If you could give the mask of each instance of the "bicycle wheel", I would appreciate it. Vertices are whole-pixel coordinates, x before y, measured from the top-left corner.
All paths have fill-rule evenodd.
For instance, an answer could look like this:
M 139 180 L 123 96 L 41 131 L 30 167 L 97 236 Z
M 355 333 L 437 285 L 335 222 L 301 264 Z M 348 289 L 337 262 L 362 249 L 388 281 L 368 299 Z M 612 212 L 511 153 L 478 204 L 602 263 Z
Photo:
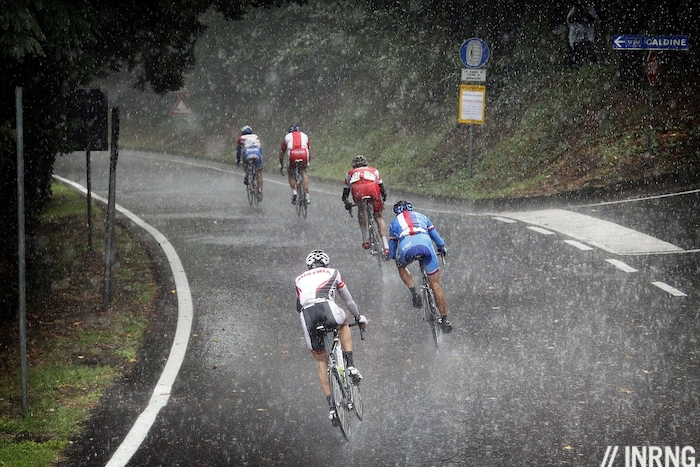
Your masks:
M 259 195 L 260 191 L 259 190 L 258 182 L 256 173 L 253 173 L 252 178 L 252 183 L 250 183 L 251 187 L 253 202 L 254 206 L 258 206 L 260 200 Z
M 426 278 L 424 278 L 423 293 L 423 304 L 424 316 L 430 327 L 434 343 L 437 350 L 442 337 L 442 329 L 440 323 L 440 315 L 435 302 L 434 294 L 428 283 Z
M 354 410 L 356 415 L 359 420 L 362 420 L 363 416 L 363 404 L 359 385 L 358 385 L 351 381 L 350 386 L 350 396 L 353 403 Z
M 248 201 L 250 206 L 253 206 L 256 198 L 257 198 L 254 186 L 258 185 L 256 179 L 255 181 L 255 176 L 254 172 L 251 167 L 248 167 L 247 173 L 248 183 L 246 187 Z
M 378 227 L 373 217 L 373 209 L 370 201 L 367 201 L 366 206 L 366 210 L 367 224 L 369 236 L 371 254 L 377 258 L 379 268 L 381 269 L 384 255 L 383 243 L 379 234 Z
M 334 405 L 338 418 L 341 431 L 346 440 L 349 440 L 351 436 L 351 426 L 350 415 L 347 401 L 343 394 L 343 386 L 342 379 L 336 368 L 331 368 L 329 371 L 329 380 L 331 388 L 331 393 Z
M 306 193 L 302 185 L 300 183 L 297 187 L 298 196 L 297 201 L 297 215 L 306 219 L 307 217 L 307 213 L 308 205 L 307 200 Z

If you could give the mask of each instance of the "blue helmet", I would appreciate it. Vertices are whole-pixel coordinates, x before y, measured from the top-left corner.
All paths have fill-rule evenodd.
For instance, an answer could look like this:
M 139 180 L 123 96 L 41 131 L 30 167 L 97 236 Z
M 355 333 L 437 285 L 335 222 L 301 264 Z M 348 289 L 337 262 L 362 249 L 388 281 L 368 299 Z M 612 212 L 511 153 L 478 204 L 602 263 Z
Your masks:
M 411 203 L 405 200 L 401 200 L 397 202 L 396 202 L 393 207 L 394 213 L 398 215 L 399 214 L 405 211 L 413 211 L 413 207 Z
M 241 129 L 241 133 L 244 135 L 252 134 L 253 132 L 252 128 L 250 126 L 246 125 Z
M 288 132 L 289 133 L 295 131 L 301 131 L 299 125 L 293 125 L 289 127 Z

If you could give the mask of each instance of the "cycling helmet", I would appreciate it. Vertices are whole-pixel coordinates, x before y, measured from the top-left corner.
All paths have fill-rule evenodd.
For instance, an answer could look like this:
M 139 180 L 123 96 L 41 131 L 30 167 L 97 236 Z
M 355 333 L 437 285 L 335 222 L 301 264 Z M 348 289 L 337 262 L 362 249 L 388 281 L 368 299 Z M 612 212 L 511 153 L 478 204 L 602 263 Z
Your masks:
M 398 215 L 399 214 L 405 211 L 412 211 L 413 207 L 411 203 L 405 200 L 401 200 L 397 202 L 396 202 L 393 207 L 394 213 Z
M 288 132 L 289 133 L 293 132 L 295 129 L 295 125 L 294 127 L 293 125 L 289 127 Z
M 352 163 L 352 167 L 355 168 L 362 167 L 366 167 L 368 164 L 366 158 L 362 155 L 358 155 L 353 158 Z
M 241 133 L 244 135 L 252 134 L 253 132 L 252 128 L 250 126 L 246 125 L 241 129 Z
M 298 125 L 294 125 L 294 131 L 299 131 L 300 133 L 301 129 L 299 125 Z
M 324 251 L 320 250 L 313 250 L 306 258 L 306 264 L 309 270 L 316 267 L 326 267 L 329 265 L 330 259 L 328 255 Z

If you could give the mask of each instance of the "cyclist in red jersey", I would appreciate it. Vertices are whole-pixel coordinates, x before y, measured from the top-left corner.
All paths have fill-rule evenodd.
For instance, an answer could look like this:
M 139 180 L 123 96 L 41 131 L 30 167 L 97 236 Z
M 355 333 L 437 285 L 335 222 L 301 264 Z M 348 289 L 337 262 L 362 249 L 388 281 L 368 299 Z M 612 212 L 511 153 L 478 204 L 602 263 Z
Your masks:
M 351 193 L 355 204 L 359 205 L 365 196 L 371 196 L 374 214 L 383 244 L 385 256 L 388 258 L 388 251 L 387 228 L 382 216 L 382 212 L 387 195 L 380 175 L 377 169 L 368 165 L 366 158 L 362 154 L 353 158 L 352 165 L 352 169 L 346 174 L 344 187 L 342 196 L 342 200 L 345 204 L 345 207 L 349 212 L 353 204 L 347 199 Z M 362 246 L 365 250 L 370 248 L 369 233 L 367 230 L 365 220 L 365 211 L 362 209 L 358 209 L 358 219 L 362 234 L 363 241 Z
M 280 166 L 280 172 L 286 164 L 289 185 L 292 191 L 292 204 L 296 204 L 297 199 L 297 195 L 294 177 L 294 166 L 297 159 L 302 161 L 301 169 L 302 177 L 302 181 L 306 195 L 307 204 L 310 203 L 309 192 L 309 178 L 307 172 L 310 161 L 310 141 L 308 136 L 302 131 L 298 125 L 289 126 L 289 130 L 281 144 L 281 148 L 279 158 Z

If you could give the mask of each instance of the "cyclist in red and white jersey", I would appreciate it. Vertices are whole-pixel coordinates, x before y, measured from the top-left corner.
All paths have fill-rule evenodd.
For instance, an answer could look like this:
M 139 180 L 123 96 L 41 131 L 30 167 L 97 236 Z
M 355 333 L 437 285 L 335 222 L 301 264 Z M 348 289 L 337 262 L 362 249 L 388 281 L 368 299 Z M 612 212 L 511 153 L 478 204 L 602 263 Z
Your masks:
M 356 205 L 360 206 L 365 196 L 371 196 L 375 220 L 376 221 L 383 244 L 385 256 L 388 257 L 388 251 L 387 228 L 382 216 L 382 213 L 387 195 L 380 175 L 378 170 L 368 165 L 366 158 L 362 155 L 358 155 L 353 158 L 352 163 L 352 169 L 346 174 L 342 197 L 345 207 L 349 212 L 352 207 L 352 203 L 347 199 L 351 193 L 353 200 Z M 358 209 L 358 219 L 362 235 L 362 246 L 365 250 L 370 248 L 369 233 L 366 228 L 365 213 L 364 209 Z
M 294 168 L 297 160 L 302 161 L 301 169 L 303 186 L 306 193 L 306 201 L 310 204 L 309 191 L 309 178 L 307 172 L 310 162 L 310 141 L 308 135 L 301 131 L 298 125 L 289 126 L 288 132 L 285 136 L 281 144 L 281 148 L 279 157 L 280 167 L 280 171 L 285 165 L 287 168 L 288 181 L 292 192 L 292 204 L 296 204 L 298 194 L 296 190 L 296 186 L 294 178 Z

